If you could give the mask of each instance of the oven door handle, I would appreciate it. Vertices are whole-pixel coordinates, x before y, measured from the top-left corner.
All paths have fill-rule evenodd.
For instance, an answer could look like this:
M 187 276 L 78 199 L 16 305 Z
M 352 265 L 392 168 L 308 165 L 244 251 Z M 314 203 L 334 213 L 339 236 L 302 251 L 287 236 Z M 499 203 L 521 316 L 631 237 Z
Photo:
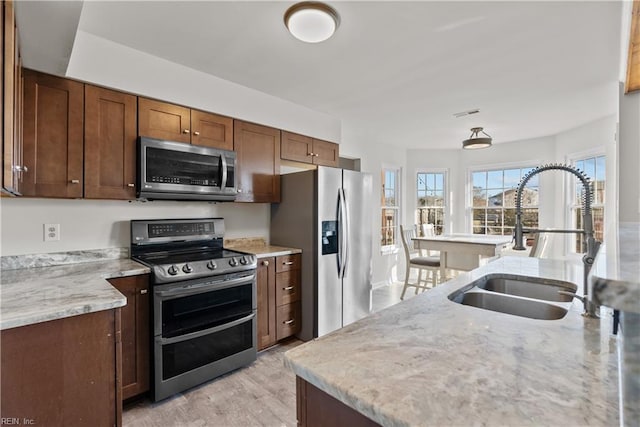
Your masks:
M 162 298 L 173 297 L 177 296 L 182 297 L 205 292 L 211 289 L 223 289 L 244 283 L 250 284 L 255 279 L 255 274 L 229 280 L 222 280 L 184 287 L 179 287 L 164 291 L 155 291 L 156 295 Z
M 214 333 L 233 327 L 251 320 L 255 317 L 255 313 L 252 313 L 246 316 L 228 323 L 207 329 L 186 334 L 175 337 L 169 338 L 156 337 L 156 340 L 162 345 L 167 345 L 192 339 L 198 338 L 202 336 Z

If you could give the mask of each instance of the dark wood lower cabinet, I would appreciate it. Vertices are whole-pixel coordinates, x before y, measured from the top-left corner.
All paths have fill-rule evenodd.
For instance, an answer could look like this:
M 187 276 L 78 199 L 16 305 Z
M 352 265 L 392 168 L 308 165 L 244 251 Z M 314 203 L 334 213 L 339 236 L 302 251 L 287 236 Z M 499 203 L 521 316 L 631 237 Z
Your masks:
M 256 287 L 257 285 L 257 333 L 258 351 L 275 344 L 277 340 L 276 335 L 276 303 L 275 280 L 275 257 L 267 258 L 258 260 Z
M 1 419 L 19 419 L 20 425 L 31 424 L 41 426 L 108 426 L 121 425 L 121 400 L 119 383 L 120 349 L 120 308 L 81 315 L 0 331 L 1 349 L 1 360 L 0 364 L 2 375 L 0 405 Z
M 333 427 L 338 426 L 361 427 L 369 427 L 380 426 L 379 424 L 370 419 L 299 377 L 296 378 L 297 418 L 298 426 L 303 427 Z
M 127 298 L 127 305 L 121 308 L 122 362 L 122 399 L 125 400 L 147 392 L 150 387 L 150 332 L 151 328 L 150 321 L 150 296 L 148 274 L 128 277 L 109 279 L 110 283 Z

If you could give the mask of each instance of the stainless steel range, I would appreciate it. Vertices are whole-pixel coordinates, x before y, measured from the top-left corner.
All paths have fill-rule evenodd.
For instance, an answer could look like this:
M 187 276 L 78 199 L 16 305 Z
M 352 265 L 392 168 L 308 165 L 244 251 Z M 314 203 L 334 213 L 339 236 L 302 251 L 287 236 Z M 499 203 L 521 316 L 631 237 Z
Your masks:
M 250 363 L 256 359 L 257 350 L 256 335 L 256 256 L 223 249 L 224 222 L 222 218 L 159 220 L 131 220 L 131 252 L 132 258 L 150 267 L 153 290 L 153 399 L 157 401 Z

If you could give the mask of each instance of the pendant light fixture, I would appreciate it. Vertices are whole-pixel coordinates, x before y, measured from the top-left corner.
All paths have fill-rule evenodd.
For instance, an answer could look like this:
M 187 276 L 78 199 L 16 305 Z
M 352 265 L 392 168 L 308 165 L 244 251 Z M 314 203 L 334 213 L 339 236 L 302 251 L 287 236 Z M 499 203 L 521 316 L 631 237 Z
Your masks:
M 482 127 L 475 127 L 471 129 L 471 136 L 467 139 L 462 142 L 463 149 L 478 149 L 487 148 L 492 145 L 492 140 L 491 136 L 484 132 Z M 481 133 L 486 136 L 479 136 L 480 132 Z
M 285 12 L 284 19 L 285 25 L 291 34 L 298 39 L 304 42 L 311 43 L 318 43 L 326 40 L 332 36 L 337 28 L 340 21 L 339 16 L 335 10 L 324 3 L 311 1 L 305 1 L 293 5 Z

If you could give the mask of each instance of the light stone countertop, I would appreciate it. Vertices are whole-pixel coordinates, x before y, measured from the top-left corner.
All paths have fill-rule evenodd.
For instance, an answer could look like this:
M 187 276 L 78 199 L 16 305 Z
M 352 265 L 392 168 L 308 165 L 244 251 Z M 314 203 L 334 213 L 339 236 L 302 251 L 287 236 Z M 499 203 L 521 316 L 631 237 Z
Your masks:
M 575 299 L 568 314 L 561 320 L 537 320 L 489 311 L 452 302 L 447 298 L 449 294 L 488 274 L 501 273 L 570 281 L 582 289 L 582 265 L 573 262 L 521 257 L 504 257 L 403 302 L 381 311 L 337 331 L 288 351 L 284 363 L 300 377 L 383 426 L 432 426 L 497 425 L 504 426 L 553 425 L 580 426 L 587 425 L 610 426 L 618 424 L 618 387 L 616 341 L 610 335 L 611 318 L 593 319 L 581 317 L 582 303 Z
M 301 253 L 301 249 L 285 247 L 270 245 L 240 245 L 236 246 L 230 246 L 227 248 L 255 255 L 258 259 L 262 258 L 278 256 L 282 256 Z
M 628 312 L 640 313 L 640 223 L 628 223 L 619 223 L 616 243 L 610 247 L 601 247 L 590 273 L 590 288 L 596 302 L 602 305 Z
M 126 306 L 126 298 L 104 279 L 129 276 L 150 273 L 149 268 L 129 259 L 115 259 L 106 261 L 90 262 L 47 267 L 5 270 L 1 270 L 0 299 L 0 330 L 22 326 L 98 311 Z

